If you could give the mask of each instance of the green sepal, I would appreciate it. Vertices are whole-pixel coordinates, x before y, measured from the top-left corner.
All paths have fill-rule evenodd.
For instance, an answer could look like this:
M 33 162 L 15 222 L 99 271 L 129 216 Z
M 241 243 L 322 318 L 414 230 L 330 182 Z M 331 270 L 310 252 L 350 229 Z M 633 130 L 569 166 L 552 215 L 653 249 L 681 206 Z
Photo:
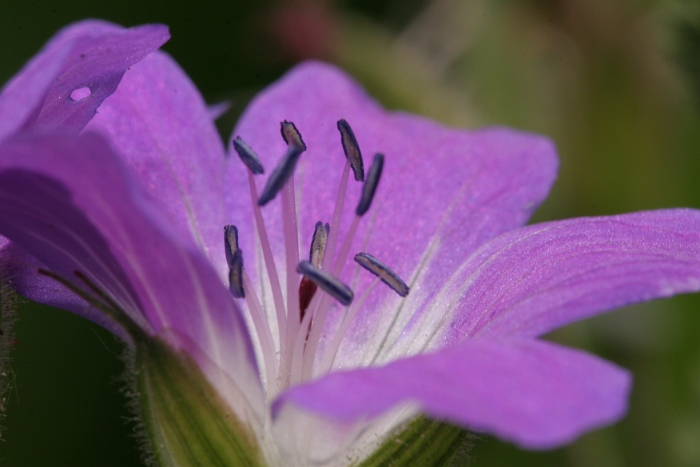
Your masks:
M 357 467 L 378 467 L 382 466 L 403 467 L 454 467 L 458 465 L 467 465 L 467 453 L 472 447 L 473 434 L 459 427 L 420 416 L 412 421 L 395 435 L 389 438 L 381 445 L 367 458 L 360 463 Z
M 183 353 L 174 351 L 165 343 L 159 339 L 145 338 L 136 343 L 134 382 L 136 386 L 139 406 L 148 447 L 152 451 L 149 456 L 151 463 L 159 467 L 219 466 L 224 467 L 255 467 L 264 465 L 263 457 L 252 431 L 239 420 L 207 380 L 191 357 Z

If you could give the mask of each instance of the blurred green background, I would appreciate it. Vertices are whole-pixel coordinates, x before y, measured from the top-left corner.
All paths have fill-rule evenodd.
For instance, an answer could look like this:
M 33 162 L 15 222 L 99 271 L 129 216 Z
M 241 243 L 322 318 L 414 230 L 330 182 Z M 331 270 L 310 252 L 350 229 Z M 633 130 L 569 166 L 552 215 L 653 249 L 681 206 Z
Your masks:
M 387 107 L 421 113 L 452 125 L 471 127 L 487 124 L 505 124 L 546 134 L 555 139 L 561 155 L 561 174 L 550 198 L 536 214 L 535 221 L 678 206 L 700 206 L 700 2 L 637 0 L 334 0 L 192 2 L 178 1 L 0 1 L 0 83 L 10 78 L 58 28 L 78 19 L 96 16 L 129 26 L 153 21 L 170 25 L 173 38 L 164 48 L 182 64 L 210 103 L 229 99 L 233 109 L 218 123 L 225 136 L 250 98 L 296 62 L 311 57 L 335 62 L 351 72 Z M 471 454 L 473 466 L 700 466 L 700 298 L 687 296 L 625 309 L 567 327 L 549 336 L 554 340 L 589 350 L 632 370 L 636 378 L 628 416 L 617 425 L 588 434 L 569 447 L 549 452 L 526 452 L 486 436 L 477 441 Z M 7 408 L 0 450 L 0 467 L 141 466 L 121 388 L 121 345 L 111 335 L 91 323 L 59 310 L 26 303 L 19 307 L 12 366 L 14 385 L 3 405 Z

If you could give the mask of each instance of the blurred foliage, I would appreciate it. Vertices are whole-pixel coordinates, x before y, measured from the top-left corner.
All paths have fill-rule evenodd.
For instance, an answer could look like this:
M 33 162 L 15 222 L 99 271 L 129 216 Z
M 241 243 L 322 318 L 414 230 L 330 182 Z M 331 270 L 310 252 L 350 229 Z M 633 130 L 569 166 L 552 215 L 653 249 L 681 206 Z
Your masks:
M 700 62 L 697 57 L 700 57 L 700 13 L 696 19 L 682 18 L 676 26 L 679 35 L 678 58 L 679 63 L 684 69 L 690 82 L 694 88 L 698 105 L 700 105 Z
M 420 113 L 456 126 L 504 124 L 546 134 L 556 141 L 561 157 L 560 177 L 550 198 L 536 214 L 535 221 L 678 206 L 700 207 L 700 14 L 697 1 L 665 0 L 231 0 L 227 2 L 145 1 L 98 2 L 31 1 L 3 3 L 0 19 L 0 80 L 7 80 L 60 27 L 84 17 L 99 17 L 129 26 L 151 21 L 170 24 L 173 39 L 164 48 L 180 62 L 210 102 L 228 99 L 233 109 L 218 124 L 226 136 L 250 98 L 297 61 L 310 57 L 333 61 L 354 74 L 386 107 Z M 551 452 L 525 452 L 489 437 L 478 441 L 471 455 L 476 466 L 700 466 L 700 299 L 693 295 L 628 308 L 576 324 L 551 334 L 552 340 L 590 350 L 631 370 L 636 377 L 628 417 L 616 425 L 585 435 L 571 446 Z M 138 456 L 120 391 L 120 346 L 111 335 L 76 316 L 26 303 L 20 307 L 14 362 L 17 383 L 9 398 L 4 441 L 0 443 L 0 466 L 81 466 L 138 465 Z

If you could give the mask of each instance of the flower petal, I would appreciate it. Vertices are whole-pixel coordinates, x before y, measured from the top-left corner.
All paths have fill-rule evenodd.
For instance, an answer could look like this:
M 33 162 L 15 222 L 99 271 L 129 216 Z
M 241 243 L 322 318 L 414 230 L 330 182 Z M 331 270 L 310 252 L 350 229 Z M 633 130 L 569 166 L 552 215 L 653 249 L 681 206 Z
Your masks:
M 192 242 L 169 229 L 168 220 L 161 216 L 105 140 L 93 133 L 80 136 L 20 137 L 7 141 L 0 146 L 0 232 L 50 268 L 53 273 L 100 299 L 106 294 L 147 333 L 166 339 L 174 348 L 187 351 L 244 420 L 250 420 L 250 410 L 259 412 L 264 405 L 252 347 L 244 322 L 232 299 L 212 268 Z M 76 270 L 96 285 L 94 289 L 77 275 Z
M 700 290 L 700 210 L 677 209 L 636 213 L 609 217 L 574 219 L 530 226 L 501 236 L 483 247 L 453 276 L 441 292 L 435 306 L 444 314 L 451 309 L 457 310 L 456 314 L 448 313 L 446 342 L 458 341 L 468 335 L 495 336 L 537 336 L 574 321 L 628 304 Z
M 508 129 L 490 129 L 473 132 L 451 129 L 417 116 L 385 112 L 350 78 L 337 68 L 316 62 L 309 62 L 296 67 L 281 80 L 256 97 L 242 117 L 234 133 L 241 136 L 258 154 L 264 166 L 271 170 L 287 148 L 279 133 L 279 122 L 285 119 L 293 121 L 301 132 L 308 148 L 301 158 L 298 169 L 302 239 L 311 239 L 316 220 L 330 220 L 345 159 L 336 122 L 343 117 L 349 122 L 366 157 L 375 152 L 386 153 L 386 167 L 376 196 L 378 224 L 367 247 L 384 253 L 383 259 L 400 272 L 412 271 L 436 232 L 443 227 L 437 236 L 443 248 L 451 249 L 452 264 L 459 264 L 458 257 L 470 252 L 490 238 L 523 224 L 547 194 L 555 176 L 557 162 L 552 144 L 544 138 Z M 348 210 L 353 212 L 360 195 L 360 185 L 350 185 Z M 236 169 L 237 180 L 245 187 L 245 172 L 240 164 Z M 276 216 L 269 216 L 272 223 L 279 223 Z
M 150 25 L 127 29 L 105 21 L 87 20 L 70 25 L 57 33 L 37 55 L 4 87 L 0 97 L 0 140 L 5 139 L 22 128 L 41 131 L 56 130 L 63 132 L 77 132 L 92 118 L 96 109 L 114 89 L 129 66 L 157 48 L 169 38 L 167 27 L 160 25 Z M 114 332 L 119 332 L 112 323 L 91 311 L 85 302 L 56 284 L 54 280 L 37 274 L 36 260 L 17 247 L 7 247 L 3 253 L 3 261 L 12 263 L 14 284 L 25 296 L 50 305 L 57 306 L 84 314 Z M 89 86 L 91 95 L 79 101 L 75 101 L 70 98 L 71 91 Z
M 0 141 L 23 127 L 31 131 L 58 131 L 76 134 L 89 122 L 104 99 L 114 92 L 127 68 L 159 47 L 169 39 L 168 27 L 161 25 L 149 25 L 128 29 L 106 22 L 90 20 L 74 24 L 59 32 L 32 61 L 4 87 L 0 99 Z M 72 92 L 87 88 L 81 95 Z
M 473 339 L 433 354 L 422 355 L 396 361 L 382 367 L 332 373 L 308 385 L 293 387 L 276 401 L 273 410 L 278 413 L 283 404 L 289 403 L 340 421 L 360 420 L 375 417 L 400 403 L 416 403 L 427 415 L 458 424 L 477 431 L 486 431 L 530 449 L 548 449 L 568 443 L 586 431 L 613 422 L 624 415 L 631 379 L 626 371 L 587 353 L 536 340 L 497 341 Z
M 195 86 L 177 64 L 167 54 L 156 52 L 132 67 L 122 80 L 116 92 L 105 101 L 86 129 L 105 133 L 152 198 L 160 202 L 162 210 L 168 215 L 172 228 L 181 234 L 190 236 L 215 266 L 224 283 L 227 271 L 223 243 L 223 227 L 226 223 L 225 192 L 228 188 L 225 179 L 227 161 L 222 141 L 213 123 L 210 112 Z
M 522 225 L 547 194 L 555 176 L 557 163 L 553 145 L 546 138 L 503 128 L 494 128 L 472 132 L 451 129 L 420 117 L 383 111 L 349 76 L 331 66 L 310 61 L 297 67 L 255 99 L 242 117 L 233 135 L 239 135 L 254 149 L 269 173 L 286 149 L 279 132 L 278 121 L 292 120 L 301 133 L 308 149 L 301 157 L 297 169 L 301 249 L 306 252 L 316 221 L 330 222 L 345 158 L 336 123 L 342 117 L 351 125 L 365 159 L 375 152 L 386 154 L 386 162 L 373 205 L 358 232 L 350 252 L 366 251 L 378 257 L 411 285 L 405 316 L 419 316 L 450 274 L 484 242 L 504 232 Z M 401 301 L 390 289 L 382 287 L 375 291 L 361 311 L 343 348 L 347 364 L 357 364 L 380 318 L 391 319 Z M 277 258 L 282 258 L 282 228 L 277 200 L 265 208 L 266 221 Z M 373 280 L 369 274 L 352 275 L 357 269 L 350 254 L 343 278 L 361 291 Z M 362 187 L 351 180 L 341 238 L 346 233 Z M 237 213 L 240 225 L 252 225 L 248 197 L 240 199 Z M 237 186 L 246 183 L 244 166 L 237 164 L 231 177 Z M 244 251 L 251 251 L 256 244 L 243 232 L 240 238 Z
M 17 245 L 0 236 L 0 264 L 6 269 L 14 290 L 23 296 L 31 300 L 69 311 L 89 319 L 104 327 L 127 342 L 129 337 L 121 327 L 111 319 L 53 279 L 38 273 L 37 270 L 49 270 L 47 266 L 41 263 Z

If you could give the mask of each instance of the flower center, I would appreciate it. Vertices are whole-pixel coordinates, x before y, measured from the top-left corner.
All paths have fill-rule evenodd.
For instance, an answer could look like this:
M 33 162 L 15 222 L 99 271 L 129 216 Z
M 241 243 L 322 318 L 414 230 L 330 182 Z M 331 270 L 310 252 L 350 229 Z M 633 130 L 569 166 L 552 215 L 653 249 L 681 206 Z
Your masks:
M 310 246 L 309 259 L 301 261 L 298 248 L 296 207 L 294 181 L 294 169 L 306 146 L 299 132 L 293 123 L 286 121 L 281 123 L 281 134 L 288 147 L 279 164 L 273 171 L 259 197 L 254 176 L 263 173 L 264 169 L 253 149 L 238 136 L 233 141 L 233 147 L 247 168 L 252 207 L 274 303 L 275 313 L 267 315 L 243 266 L 243 256 L 238 244 L 238 229 L 234 226 L 224 226 L 225 249 L 229 270 L 229 287 L 234 297 L 246 300 L 260 350 L 262 375 L 265 380 L 269 399 L 291 385 L 310 380 L 326 373 L 330 370 L 343 339 L 360 309 L 379 282 L 383 282 L 404 298 L 410 289 L 401 278 L 382 262 L 368 253 L 358 253 L 354 259 L 361 266 L 376 276 L 372 284 L 357 297 L 352 289 L 339 279 L 341 275 L 361 219 L 369 210 L 382 174 L 384 155 L 376 154 L 365 179 L 364 166 L 360 149 L 350 125 L 341 119 L 337 124 L 346 158 L 331 223 L 317 222 Z M 282 287 L 262 215 L 261 208 L 274 199 L 279 193 L 282 205 L 281 212 L 284 237 L 286 278 L 286 298 L 282 292 Z M 360 199 L 352 223 L 344 239 L 338 239 L 338 229 L 344 208 L 350 169 L 356 181 L 364 182 Z M 321 334 L 328 313 L 334 300 L 346 307 L 337 330 L 329 339 L 322 355 L 317 355 Z M 270 321 L 276 317 L 276 330 Z M 275 329 L 278 333 L 276 341 L 273 335 Z

